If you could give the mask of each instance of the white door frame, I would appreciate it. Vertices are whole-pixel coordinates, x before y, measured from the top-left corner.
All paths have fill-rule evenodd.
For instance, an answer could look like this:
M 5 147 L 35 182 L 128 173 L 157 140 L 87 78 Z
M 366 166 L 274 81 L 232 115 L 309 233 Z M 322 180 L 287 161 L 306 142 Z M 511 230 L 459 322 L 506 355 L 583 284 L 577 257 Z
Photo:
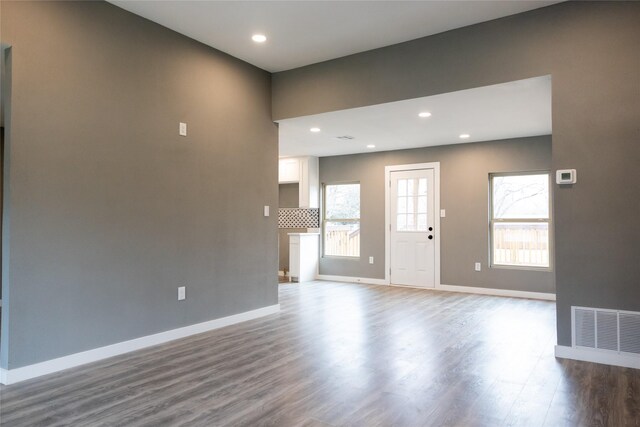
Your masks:
M 390 231 L 391 221 L 390 188 L 391 172 L 416 170 L 425 169 L 434 169 L 434 217 L 435 239 L 435 258 L 434 262 L 435 274 L 435 290 L 441 286 L 440 277 L 440 238 L 441 234 L 440 221 L 440 162 L 431 162 L 429 163 L 407 164 L 403 165 L 385 166 L 385 281 L 387 285 L 391 285 L 390 264 Z

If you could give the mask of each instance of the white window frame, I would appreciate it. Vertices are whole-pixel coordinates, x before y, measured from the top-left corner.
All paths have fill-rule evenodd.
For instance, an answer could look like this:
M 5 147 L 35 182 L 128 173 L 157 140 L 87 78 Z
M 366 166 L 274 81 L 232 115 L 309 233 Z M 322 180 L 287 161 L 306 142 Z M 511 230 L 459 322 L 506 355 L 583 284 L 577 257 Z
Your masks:
M 538 171 L 491 173 L 489 175 L 489 257 L 489 262 L 490 268 L 523 270 L 544 271 L 552 271 L 553 267 L 554 253 L 552 199 L 552 181 L 551 172 L 547 170 L 540 170 Z M 548 218 L 507 218 L 509 219 L 494 218 L 493 207 L 493 177 L 516 176 L 526 176 L 528 175 L 548 175 L 548 187 L 549 195 Z M 493 231 L 495 223 L 537 223 L 548 223 L 548 235 L 549 267 L 526 265 L 497 264 L 494 262 L 495 258 L 494 253 L 494 233 Z
M 360 181 L 353 181 L 349 182 L 339 182 L 323 183 L 322 186 L 322 232 L 322 258 L 331 258 L 344 259 L 359 260 L 362 254 L 361 247 L 361 242 L 359 241 L 358 251 L 359 255 L 358 256 L 344 255 L 327 255 L 325 252 L 326 224 L 335 222 L 358 223 L 360 226 L 360 233 L 362 233 L 361 228 L 362 205 L 361 204 L 362 199 L 361 192 L 362 187 Z M 339 186 L 342 185 L 358 185 L 360 192 L 359 202 L 360 218 L 345 218 L 339 219 L 335 218 L 327 219 L 326 214 L 326 205 L 327 207 L 326 199 L 327 193 L 326 188 L 329 186 Z

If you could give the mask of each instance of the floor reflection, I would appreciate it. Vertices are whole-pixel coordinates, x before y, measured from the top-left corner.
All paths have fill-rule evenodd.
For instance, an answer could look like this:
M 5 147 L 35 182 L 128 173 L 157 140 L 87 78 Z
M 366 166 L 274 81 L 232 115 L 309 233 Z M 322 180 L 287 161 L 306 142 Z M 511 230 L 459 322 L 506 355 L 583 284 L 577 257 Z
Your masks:
M 555 342 L 555 304 L 551 302 L 358 285 L 319 282 L 311 285 L 302 285 L 294 293 L 300 304 L 301 326 L 309 336 L 315 337 L 315 367 L 324 373 L 329 368 L 333 386 L 341 388 L 340 396 L 350 402 L 358 396 L 378 403 L 358 403 L 355 412 L 377 413 L 377 408 L 387 406 L 393 414 L 400 405 L 409 413 L 428 419 L 427 425 L 589 425 L 594 414 L 587 404 L 594 397 L 585 381 L 592 374 L 583 369 L 607 370 L 601 366 L 556 360 L 553 354 Z M 636 385 L 639 373 L 621 370 L 608 374 L 631 378 Z M 378 419 L 389 420 L 386 415 L 377 414 Z M 637 390 L 632 401 L 637 402 Z M 397 414 L 396 420 L 405 418 Z

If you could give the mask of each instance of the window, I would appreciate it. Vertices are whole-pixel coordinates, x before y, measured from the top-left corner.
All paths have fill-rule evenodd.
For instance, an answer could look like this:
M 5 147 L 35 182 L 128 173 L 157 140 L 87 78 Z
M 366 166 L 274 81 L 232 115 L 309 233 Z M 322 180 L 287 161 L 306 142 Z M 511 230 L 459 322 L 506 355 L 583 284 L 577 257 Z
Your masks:
M 360 183 L 351 183 L 349 184 L 333 184 L 324 186 L 323 240 L 324 256 L 360 257 Z
M 550 182 L 550 173 L 529 173 L 527 174 L 490 174 L 490 190 L 491 200 L 490 205 L 491 265 L 496 266 L 507 266 L 535 268 L 550 268 L 550 198 L 549 194 Z

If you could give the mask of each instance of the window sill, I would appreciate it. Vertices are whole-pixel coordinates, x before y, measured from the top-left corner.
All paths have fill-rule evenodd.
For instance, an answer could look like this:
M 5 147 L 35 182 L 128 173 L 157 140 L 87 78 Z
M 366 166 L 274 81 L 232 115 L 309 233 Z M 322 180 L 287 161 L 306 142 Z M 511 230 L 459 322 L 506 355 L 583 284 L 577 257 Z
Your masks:
M 550 267 L 540 267 L 528 266 L 506 265 L 497 265 L 493 264 L 489 266 L 492 269 L 516 270 L 524 271 L 545 272 L 552 272 L 554 268 Z
M 361 257 L 359 256 L 346 256 L 328 255 L 323 255 L 322 258 L 328 259 L 345 260 L 349 260 L 356 261 L 361 259 Z

